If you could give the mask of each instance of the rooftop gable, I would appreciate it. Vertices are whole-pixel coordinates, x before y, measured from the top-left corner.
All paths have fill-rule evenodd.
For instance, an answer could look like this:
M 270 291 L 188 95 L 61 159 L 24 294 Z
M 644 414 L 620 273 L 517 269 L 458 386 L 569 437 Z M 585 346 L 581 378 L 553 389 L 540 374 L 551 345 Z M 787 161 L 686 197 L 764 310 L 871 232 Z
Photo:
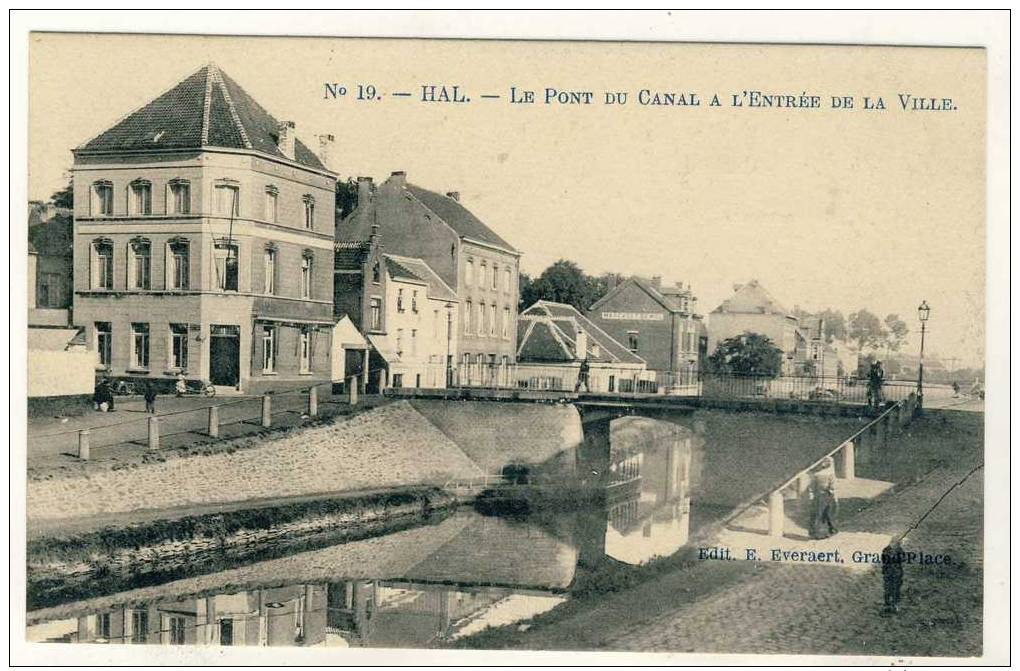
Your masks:
M 789 311 L 775 300 L 767 290 L 756 280 L 752 278 L 750 282 L 736 287 L 733 295 L 721 303 L 712 313 L 771 314 L 789 316 Z

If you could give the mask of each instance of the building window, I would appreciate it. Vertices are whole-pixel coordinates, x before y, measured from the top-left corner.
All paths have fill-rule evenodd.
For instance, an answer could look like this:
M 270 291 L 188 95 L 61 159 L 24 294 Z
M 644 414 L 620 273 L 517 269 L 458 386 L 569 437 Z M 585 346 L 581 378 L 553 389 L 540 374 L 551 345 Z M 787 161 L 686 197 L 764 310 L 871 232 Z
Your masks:
M 511 270 L 508 268 L 504 270 L 504 291 L 508 293 L 511 292 L 511 288 L 512 276 Z
M 170 324 L 170 357 L 169 364 L 171 369 L 185 370 L 188 366 L 188 324 Z
M 412 313 L 418 313 L 418 304 L 417 297 L 418 299 L 418 294 L 417 290 L 412 290 L 411 309 Z
M 494 303 L 489 306 L 489 336 L 496 336 L 497 319 L 497 307 L 495 303 Z
M 510 315 L 510 311 L 509 307 L 504 307 L 503 312 L 502 328 L 501 332 L 504 339 L 509 339 Z
M 370 298 L 370 326 L 371 330 L 378 331 L 382 329 L 382 313 L 381 300 L 378 298 Z
M 478 306 L 477 317 L 477 335 L 485 335 L 485 304 L 480 302 Z
M 185 180 L 174 179 L 169 182 L 168 214 L 190 214 L 190 183 Z
M 472 283 L 474 275 L 474 263 L 473 259 L 468 259 L 465 268 L 465 285 L 470 286 Z
M 439 336 L 439 310 L 435 309 L 434 311 L 432 335 L 433 339 L 437 339 Z
M 228 241 L 217 241 L 214 247 L 214 262 L 216 273 L 216 288 L 225 291 L 238 291 L 238 248 L 235 243 Z
M 129 266 L 128 271 L 131 289 L 147 290 L 151 288 L 151 243 L 144 239 L 137 239 L 130 242 Z
M 639 349 L 638 332 L 634 331 L 629 331 L 627 335 L 628 343 L 628 349 L 633 353 L 637 353 Z
M 396 301 L 396 308 L 398 313 L 404 312 L 403 295 L 403 288 L 398 288 L 397 292 Z
M 223 216 L 235 217 L 239 215 L 239 186 L 232 184 L 217 184 L 215 187 L 215 195 L 216 213 Z
M 167 266 L 168 272 L 167 285 L 170 290 L 189 290 L 189 243 L 182 239 L 175 239 L 168 242 L 168 262 Z
M 103 180 L 95 182 L 92 187 L 90 209 L 92 216 L 98 216 L 107 217 L 113 215 L 113 186 L 111 182 Z
M 96 616 L 96 637 L 109 640 L 111 636 L 111 613 L 103 613 Z
M 128 199 L 128 210 L 131 215 L 151 215 L 151 183 L 146 180 L 135 180 L 129 186 Z
M 315 201 L 313 197 L 309 195 L 305 195 L 303 198 L 304 208 L 304 224 L 306 229 L 310 230 L 314 230 L 314 223 Z
M 306 299 L 312 299 L 313 258 L 309 253 L 305 253 L 302 258 L 301 275 L 301 298 Z
M 186 621 L 184 617 L 176 616 L 170 616 L 168 620 L 169 643 L 172 645 L 185 645 Z
M 477 285 L 481 288 L 485 289 L 486 285 L 486 280 L 488 271 L 488 267 L 486 261 L 482 261 L 479 268 Z
M 276 265 L 277 249 L 270 247 L 265 249 L 264 254 L 264 280 L 263 293 L 272 295 L 275 294 L 275 287 Z
M 262 339 L 263 356 L 262 367 L 263 373 L 275 373 L 277 348 L 276 337 L 276 327 L 268 325 L 264 327 Z
M 221 619 L 219 622 L 219 645 L 224 646 L 233 646 L 233 619 Z
M 114 250 L 112 241 L 104 239 L 94 241 L 92 245 L 92 263 L 91 276 L 92 280 L 91 284 L 93 289 L 100 289 L 111 290 L 113 287 L 113 256 Z
M 491 282 L 491 291 L 497 291 L 498 287 L 498 266 L 494 263 L 492 267 Z
M 148 614 L 147 610 L 133 610 L 131 616 L 131 624 L 132 628 L 131 643 L 136 644 L 141 644 L 146 642 L 149 625 Z
M 416 358 L 417 354 L 417 329 L 411 329 L 411 356 Z
M 95 322 L 96 344 L 98 352 L 99 365 L 105 368 L 111 367 L 112 341 L 112 328 L 110 322 Z
M 267 186 L 265 193 L 264 217 L 267 222 L 274 223 L 278 223 L 278 189 L 273 186 Z
M 468 300 L 466 303 L 466 308 L 464 314 L 464 333 L 467 335 L 472 333 L 473 306 L 472 301 Z
M 378 261 L 373 264 L 372 273 L 372 281 L 376 284 L 380 283 L 381 279 L 381 269 Z
M 471 355 L 468 353 L 463 353 L 462 358 L 462 364 L 465 368 L 466 367 L 470 366 L 471 362 Z
M 132 342 L 131 367 L 135 369 L 145 370 L 149 368 L 149 325 L 146 323 L 132 323 Z
M 309 373 L 311 370 L 311 331 L 307 328 L 302 328 L 299 335 L 300 373 Z

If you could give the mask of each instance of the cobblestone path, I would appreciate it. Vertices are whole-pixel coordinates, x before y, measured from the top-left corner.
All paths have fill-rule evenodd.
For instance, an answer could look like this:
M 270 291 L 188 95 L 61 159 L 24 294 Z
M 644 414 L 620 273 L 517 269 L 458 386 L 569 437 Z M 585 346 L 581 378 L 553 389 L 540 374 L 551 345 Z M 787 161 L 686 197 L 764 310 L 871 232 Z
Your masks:
M 905 575 L 902 613 L 893 618 L 881 617 L 882 581 L 879 568 L 857 572 L 840 566 L 779 563 L 762 563 L 751 569 L 753 575 L 696 601 L 686 603 L 650 622 L 643 622 L 615 631 L 603 644 L 604 649 L 674 652 L 972 656 L 981 654 L 982 470 L 978 470 L 962 485 L 953 490 L 904 543 L 905 549 L 952 556 L 954 567 L 910 566 Z M 895 533 L 910 526 L 976 465 L 977 456 L 967 463 L 935 470 L 919 482 L 885 497 L 855 517 L 846 528 Z

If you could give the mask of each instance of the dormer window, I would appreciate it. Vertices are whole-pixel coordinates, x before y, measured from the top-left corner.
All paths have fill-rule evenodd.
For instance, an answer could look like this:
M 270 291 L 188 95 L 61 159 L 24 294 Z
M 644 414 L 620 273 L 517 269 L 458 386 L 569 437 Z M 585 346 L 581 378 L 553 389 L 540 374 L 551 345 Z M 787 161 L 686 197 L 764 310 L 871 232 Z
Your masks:
M 128 200 L 128 211 L 130 215 L 136 216 L 151 215 L 151 181 L 139 179 L 134 181 L 129 185 Z
M 111 182 L 104 180 L 93 183 L 91 194 L 90 212 L 92 216 L 101 217 L 108 217 L 113 215 L 113 186 Z
M 274 186 L 270 185 L 265 188 L 264 218 L 268 223 L 278 223 L 278 189 Z
M 190 214 L 191 207 L 190 190 L 190 184 L 187 180 L 179 179 L 174 179 L 169 182 L 168 186 L 169 192 L 167 201 L 168 207 L 168 214 Z
M 315 199 L 310 195 L 306 195 L 303 197 L 304 209 L 304 225 L 306 229 L 311 230 L 315 229 L 314 228 Z

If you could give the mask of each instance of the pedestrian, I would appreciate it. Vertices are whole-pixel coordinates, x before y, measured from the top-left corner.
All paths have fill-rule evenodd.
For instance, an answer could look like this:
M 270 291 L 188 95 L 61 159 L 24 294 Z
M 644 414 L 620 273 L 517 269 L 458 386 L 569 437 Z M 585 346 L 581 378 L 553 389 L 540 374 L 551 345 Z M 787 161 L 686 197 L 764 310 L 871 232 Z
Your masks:
M 583 384 L 586 392 L 590 392 L 589 379 L 590 365 L 587 356 L 581 362 L 577 380 L 575 386 L 575 393 L 578 392 Z
M 115 409 L 113 387 L 108 378 L 105 378 L 100 382 L 102 399 L 101 406 L 104 402 L 106 406 L 106 412 L 114 412 Z
M 838 533 L 836 522 L 838 514 L 838 499 L 835 486 L 836 478 L 834 462 L 831 457 L 825 457 L 820 464 L 818 469 L 812 474 L 812 491 L 814 502 L 814 511 L 810 531 L 811 537 L 815 539 L 824 539 Z
M 149 414 L 156 414 L 155 404 L 157 395 L 154 385 L 150 382 L 146 386 L 144 396 L 146 412 Z
M 880 360 L 876 360 L 871 366 L 869 370 L 868 385 L 868 394 L 871 406 L 876 410 L 880 408 L 883 402 L 884 369 Z
M 901 544 L 901 539 L 895 537 L 882 551 L 881 555 L 883 582 L 883 598 L 884 602 L 883 615 L 888 616 L 899 612 L 899 607 L 904 570 L 903 569 L 904 555 Z
M 175 388 L 175 393 L 177 397 L 182 397 L 186 392 L 186 380 L 183 374 L 183 372 L 179 372 L 176 379 Z

